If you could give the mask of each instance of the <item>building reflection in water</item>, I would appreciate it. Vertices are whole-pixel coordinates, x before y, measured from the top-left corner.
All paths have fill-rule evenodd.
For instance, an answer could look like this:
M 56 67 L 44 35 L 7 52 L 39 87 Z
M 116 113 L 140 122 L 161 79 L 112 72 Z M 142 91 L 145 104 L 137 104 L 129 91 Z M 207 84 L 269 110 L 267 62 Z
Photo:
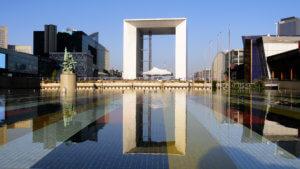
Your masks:
M 295 111 L 294 114 L 296 116 L 291 116 L 288 112 L 288 108 L 284 107 L 280 110 L 275 103 L 278 103 L 278 101 L 274 101 L 275 97 L 270 94 L 267 90 L 267 97 L 263 97 L 251 93 L 244 95 L 236 95 L 232 94 L 231 96 L 226 98 L 219 93 L 213 95 L 212 107 L 215 113 L 216 119 L 221 123 L 231 123 L 229 124 L 239 123 L 246 127 L 243 130 L 241 141 L 244 143 L 258 143 L 263 142 L 263 138 L 265 138 L 275 143 L 280 147 L 284 149 L 299 158 L 300 156 L 300 120 Z M 281 156 L 285 156 L 281 149 L 277 149 L 273 152 Z M 256 137 L 255 137 L 256 133 L 264 137 Z
M 0 146 L 25 135 L 32 132 L 32 143 L 42 143 L 44 148 L 47 149 L 55 148 L 57 144 L 62 142 L 73 143 L 85 142 L 86 140 L 97 141 L 97 132 L 104 127 L 109 120 L 108 107 L 111 101 L 111 97 L 108 95 L 104 95 L 101 99 L 97 94 L 91 93 L 87 95 L 80 96 L 78 99 L 76 95 L 70 95 L 63 97 L 59 97 L 59 95 L 48 96 L 48 94 L 30 93 L 21 97 L 16 97 L 19 93 L 15 93 L 10 95 L 0 95 Z M 90 125 L 83 124 L 79 121 L 74 119 L 74 117 L 81 113 L 82 117 L 89 121 L 96 120 L 89 124 Z M 38 103 L 39 102 L 46 94 L 49 100 Z M 66 133 L 73 133 L 75 134 L 66 140 Z M 105 114 L 99 118 L 99 111 Z M 91 113 L 83 113 L 82 112 L 91 111 Z
M 123 95 L 123 154 L 139 153 L 144 154 L 148 153 L 153 154 L 169 154 L 184 155 L 186 150 L 186 91 L 177 91 L 168 95 L 167 93 L 159 94 L 154 92 L 144 93 L 139 93 L 136 91 L 125 91 Z M 174 97 L 170 96 L 174 94 Z
M 34 115 L 37 109 L 33 107 L 18 109 L 7 110 L 6 107 L 12 105 L 12 103 L 6 100 L 6 95 L 0 95 L 0 145 L 4 145 L 10 141 L 22 136 L 31 131 L 32 125 L 32 121 L 29 117 Z
M 4 125 L 5 117 L 5 102 L 4 95 L 0 95 L 0 145 L 2 145 L 6 143 L 7 141 L 7 128 L 5 124 Z
M 52 115 L 43 119 L 34 120 L 34 126 L 37 130 L 37 128 L 45 127 L 42 132 L 33 132 L 33 141 L 43 143 L 44 148 L 55 148 L 58 142 L 64 142 L 69 145 L 74 143 L 78 143 L 86 141 L 98 141 L 98 131 L 104 127 L 107 122 L 108 124 L 109 117 L 108 110 L 106 110 L 110 102 L 108 97 L 104 97 L 100 99 L 93 94 L 90 96 L 86 97 L 82 99 L 77 99 L 76 95 L 72 96 L 63 96 L 60 101 L 61 105 L 60 112 Z M 86 126 L 79 121 L 73 118 L 82 112 L 81 120 L 82 121 L 89 121 L 92 119 L 96 120 Z M 97 119 L 97 111 L 103 111 L 104 115 Z M 71 137 L 66 140 L 65 133 L 70 133 L 74 133 Z M 83 112 L 87 111 L 87 110 L 91 113 L 82 113 Z M 61 119 L 64 123 L 60 123 Z M 99 106 L 100 103 L 103 106 Z M 74 131 L 79 131 L 75 133 Z
M 100 108 L 94 109 L 93 108 L 95 121 L 91 123 L 87 126 L 81 129 L 75 134 L 67 140 L 65 141 L 67 144 L 74 143 L 79 143 L 87 141 L 92 141 L 97 142 L 98 140 L 98 131 L 102 129 L 109 121 L 109 115 L 107 110 L 106 110 L 109 103 L 109 97 L 105 96 L 102 98 L 103 104 Z M 77 114 L 76 111 L 75 105 L 72 105 L 75 103 L 75 99 L 70 99 L 72 100 L 66 100 L 62 101 L 63 105 L 63 109 L 64 119 L 64 124 L 69 125 L 77 125 L 81 127 L 83 126 L 80 124 L 76 124 L 76 121 L 73 120 L 73 116 Z M 105 112 L 103 116 L 97 119 L 96 116 L 96 111 L 100 111 L 99 110 Z M 94 98 L 92 103 L 96 103 L 100 100 Z

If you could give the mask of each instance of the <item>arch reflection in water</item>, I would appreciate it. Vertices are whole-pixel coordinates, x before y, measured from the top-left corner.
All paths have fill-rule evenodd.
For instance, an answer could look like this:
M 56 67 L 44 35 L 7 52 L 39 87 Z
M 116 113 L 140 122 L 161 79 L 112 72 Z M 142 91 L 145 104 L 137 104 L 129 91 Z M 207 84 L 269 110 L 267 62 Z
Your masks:
M 178 91 L 170 93 L 156 93 L 152 92 L 146 93 L 140 93 L 136 91 L 125 91 L 123 95 L 123 154 L 137 154 L 135 153 L 148 154 L 164 154 L 185 155 L 186 151 L 186 91 Z

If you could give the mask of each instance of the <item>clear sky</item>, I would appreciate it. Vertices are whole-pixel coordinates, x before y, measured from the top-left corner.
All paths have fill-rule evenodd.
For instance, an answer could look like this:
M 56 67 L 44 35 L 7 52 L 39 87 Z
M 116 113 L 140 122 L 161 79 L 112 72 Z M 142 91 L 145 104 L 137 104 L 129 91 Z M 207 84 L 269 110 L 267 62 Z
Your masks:
M 231 0 L 223 1 L 209 0 L 205 1 L 197 0 L 112 0 L 1 0 L 1 6 L 0 25 L 6 25 L 9 29 L 9 44 L 25 44 L 32 45 L 34 30 L 42 30 L 44 24 L 57 24 L 59 32 L 69 27 L 84 31 L 87 33 L 100 32 L 99 41 L 110 50 L 111 60 L 111 67 L 122 70 L 122 39 L 123 19 L 130 18 L 155 18 L 186 17 L 188 22 L 188 70 L 190 74 L 206 66 L 210 66 L 213 58 L 208 56 L 209 42 L 213 41 L 215 53 L 217 49 L 217 33 L 222 32 L 220 38 L 222 41 L 221 45 L 223 49 L 227 49 L 228 43 L 227 32 L 230 24 L 232 35 L 232 48 L 242 48 L 241 36 L 246 35 L 269 34 L 275 34 L 275 24 L 280 18 L 292 16 L 296 16 L 300 17 L 300 0 Z M 174 36 L 155 36 L 153 42 L 153 61 L 155 65 L 173 70 L 174 64 Z

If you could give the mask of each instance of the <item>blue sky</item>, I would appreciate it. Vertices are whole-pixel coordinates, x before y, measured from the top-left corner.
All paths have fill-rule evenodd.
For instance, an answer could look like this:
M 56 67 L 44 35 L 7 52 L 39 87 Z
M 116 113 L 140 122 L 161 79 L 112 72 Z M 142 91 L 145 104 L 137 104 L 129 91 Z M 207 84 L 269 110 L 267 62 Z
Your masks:
M 87 33 L 100 32 L 99 41 L 110 50 L 111 60 L 111 67 L 122 70 L 122 37 L 123 19 L 128 18 L 155 18 L 186 17 L 188 21 L 188 70 L 190 74 L 206 66 L 210 66 L 213 58 L 208 56 L 208 51 L 209 41 L 217 41 L 217 34 L 221 32 L 222 45 L 223 49 L 227 49 L 227 37 L 228 27 L 230 24 L 232 35 L 232 48 L 242 48 L 241 36 L 246 35 L 269 34 L 275 34 L 275 22 L 284 17 L 295 16 L 300 16 L 300 1 L 296 0 L 264 0 L 251 0 L 245 1 L 239 0 L 223 1 L 212 0 L 206 1 L 194 0 L 192 1 L 184 0 L 78 0 L 1 0 L 1 6 L 0 25 L 6 25 L 9 29 L 9 44 L 27 44 L 32 45 L 33 33 L 34 30 L 42 30 L 44 24 L 57 24 L 60 31 L 68 27 L 72 27 L 86 32 Z M 174 66 L 174 36 L 155 36 L 153 42 L 153 61 L 156 66 L 168 68 L 172 70 Z M 214 45 L 214 51 L 216 51 L 216 45 Z

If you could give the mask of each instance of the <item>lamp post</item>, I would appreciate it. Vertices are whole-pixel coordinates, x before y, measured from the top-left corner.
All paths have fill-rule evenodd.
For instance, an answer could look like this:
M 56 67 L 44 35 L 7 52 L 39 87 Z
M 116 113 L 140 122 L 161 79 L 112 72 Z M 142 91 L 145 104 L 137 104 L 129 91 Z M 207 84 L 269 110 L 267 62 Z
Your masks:
M 229 24 L 228 35 L 228 53 L 229 51 L 228 56 L 228 77 L 229 87 L 229 91 L 230 93 L 231 83 L 231 50 L 230 52 L 231 48 L 231 35 L 230 26 Z
M 209 42 L 209 54 L 208 55 L 210 59 L 211 56 L 211 54 L 213 59 L 213 55 L 211 51 L 211 47 L 213 43 L 213 42 L 211 39 Z M 211 66 L 210 77 L 210 82 L 212 86 L 212 71 L 211 73 L 212 69 L 213 66 Z
M 230 111 L 231 109 L 231 33 L 230 26 L 229 24 L 228 31 L 228 53 L 229 51 L 228 56 L 228 107 Z M 229 111 L 229 115 L 230 117 L 230 113 Z

